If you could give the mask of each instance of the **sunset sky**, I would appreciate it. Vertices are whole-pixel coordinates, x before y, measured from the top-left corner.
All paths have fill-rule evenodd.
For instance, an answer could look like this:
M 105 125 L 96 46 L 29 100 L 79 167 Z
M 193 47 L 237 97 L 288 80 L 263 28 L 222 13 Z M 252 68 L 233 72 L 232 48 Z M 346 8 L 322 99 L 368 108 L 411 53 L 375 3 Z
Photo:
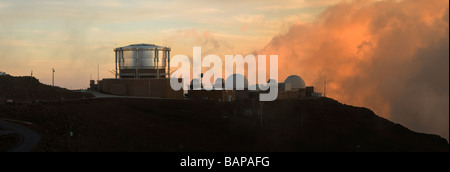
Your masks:
M 94 80 L 97 76 L 97 63 L 100 63 L 100 78 L 111 78 L 115 76 L 108 71 L 114 69 L 114 47 L 137 43 L 150 43 L 172 47 L 172 55 L 181 54 L 192 55 L 192 47 L 201 45 L 204 55 L 214 53 L 222 56 L 226 54 L 247 54 L 251 53 L 279 55 L 279 80 L 283 81 L 288 75 L 295 74 L 303 77 L 307 85 L 313 85 L 321 93 L 326 75 L 328 96 L 347 104 L 367 107 L 373 110 L 379 115 L 418 131 L 439 134 L 448 139 L 449 127 L 449 17 L 448 0 L 350 0 L 346 1 L 330 0 L 240 0 L 218 1 L 203 0 L 191 1 L 171 0 L 149 1 L 127 0 L 69 1 L 47 0 L 34 1 L 28 0 L 0 0 L 0 70 L 13 75 L 30 75 L 31 69 L 36 78 L 47 84 L 51 84 L 51 69 L 55 67 L 56 85 L 70 89 L 87 88 L 91 74 Z
M 202 46 L 204 51 L 221 55 L 226 52 L 235 54 L 239 53 L 246 54 L 263 48 L 273 37 L 287 30 L 289 26 L 297 22 L 309 22 L 328 6 L 337 2 L 327 1 L 264 1 L 183 1 L 179 0 L 143 1 L 116 0 L 94 1 L 69 1 L 47 0 L 38 1 L 24 0 L 0 0 L 0 44 L 2 56 L 1 70 L 14 75 L 29 75 L 32 69 L 35 76 L 45 83 L 51 83 L 51 67 L 56 69 L 56 85 L 69 88 L 86 88 L 91 74 L 95 79 L 97 75 L 97 63 L 100 63 L 101 77 L 114 77 L 109 71 L 114 68 L 114 54 L 113 49 L 117 46 L 124 46 L 134 43 L 151 43 L 159 45 L 170 46 L 173 50 L 172 55 L 181 54 L 192 55 L 192 46 Z

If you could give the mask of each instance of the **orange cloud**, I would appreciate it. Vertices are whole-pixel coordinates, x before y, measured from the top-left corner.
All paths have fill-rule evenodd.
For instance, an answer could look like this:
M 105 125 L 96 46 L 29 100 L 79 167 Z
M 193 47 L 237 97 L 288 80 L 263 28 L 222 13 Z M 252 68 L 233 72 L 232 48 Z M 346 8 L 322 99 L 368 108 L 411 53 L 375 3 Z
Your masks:
M 445 0 L 386 1 L 367 1 L 343 2 L 330 7 L 320 14 L 313 23 L 298 23 L 290 27 L 287 33 L 277 36 L 262 50 L 257 54 L 279 54 L 279 77 L 280 81 L 292 74 L 301 75 L 309 85 L 314 85 L 320 90 L 323 86 L 325 75 L 328 81 L 327 95 L 345 103 L 372 108 L 379 115 L 401 123 L 413 129 L 425 132 L 437 133 L 448 138 L 449 96 L 449 87 L 448 72 L 449 68 L 448 41 L 449 35 L 448 8 L 449 2 Z

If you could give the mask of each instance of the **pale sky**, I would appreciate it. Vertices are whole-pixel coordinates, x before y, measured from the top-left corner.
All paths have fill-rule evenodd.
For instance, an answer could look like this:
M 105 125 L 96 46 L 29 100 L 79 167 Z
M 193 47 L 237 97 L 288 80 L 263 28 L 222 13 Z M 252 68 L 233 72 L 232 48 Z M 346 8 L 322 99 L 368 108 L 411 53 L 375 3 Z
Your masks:
M 30 75 L 32 69 L 35 77 L 45 84 L 51 84 L 51 68 L 55 67 L 55 85 L 73 89 L 86 88 L 91 75 L 93 80 L 97 78 L 97 63 L 100 63 L 100 78 L 109 78 L 115 76 L 109 71 L 114 69 L 114 54 L 113 49 L 117 46 L 124 46 L 134 43 L 149 43 L 172 47 L 172 55 L 181 54 L 192 55 L 192 47 L 201 45 L 204 55 L 213 53 L 218 55 L 233 54 L 247 54 L 262 49 L 274 36 L 284 33 L 292 24 L 311 22 L 321 12 L 329 6 L 338 2 L 327 0 L 290 0 L 285 1 L 265 0 L 246 0 L 216 1 L 204 0 L 192 1 L 170 0 L 153 1 L 127 0 L 106 0 L 90 1 L 86 0 L 70 1 L 44 0 L 37 1 L 25 0 L 0 0 L 0 70 L 13 75 Z

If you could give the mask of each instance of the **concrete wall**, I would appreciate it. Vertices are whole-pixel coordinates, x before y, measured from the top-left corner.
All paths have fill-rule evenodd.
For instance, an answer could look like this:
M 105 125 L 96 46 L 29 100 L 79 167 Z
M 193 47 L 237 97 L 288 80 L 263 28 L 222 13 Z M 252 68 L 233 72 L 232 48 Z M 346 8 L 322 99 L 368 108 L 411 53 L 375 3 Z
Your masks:
M 311 97 L 313 92 L 314 92 L 314 87 L 305 87 L 307 88 L 299 89 L 293 89 L 286 91 L 281 91 L 281 89 L 278 93 L 278 95 L 277 99 L 285 99 L 300 98 Z
M 211 91 L 205 90 L 192 90 L 190 91 L 189 92 L 189 97 L 193 99 L 201 100 L 205 100 L 206 99 L 212 101 L 225 102 L 227 101 L 227 97 L 231 97 L 231 101 L 235 101 L 236 100 L 236 96 L 235 91 L 231 90 L 209 90 Z
M 156 78 L 158 70 L 156 69 L 140 69 L 137 71 L 135 70 L 137 69 L 121 69 L 120 72 L 120 78 L 136 78 L 136 72 L 140 73 L 139 74 L 139 78 Z M 165 76 L 164 74 L 166 70 L 164 69 L 159 69 L 160 78 L 166 78 L 166 74 Z
M 129 78 L 131 79 L 103 79 L 100 83 L 100 92 L 109 94 L 125 96 L 148 97 L 173 98 L 183 98 L 183 90 L 175 91 L 170 87 L 170 79 L 165 78 L 155 79 L 156 78 L 135 79 Z
M 314 92 L 314 87 L 312 86 L 308 86 L 310 87 L 306 87 L 306 92 L 305 90 L 306 94 L 306 97 L 311 97 L 313 92 Z
M 298 98 L 299 96 L 299 91 L 297 90 L 292 90 L 288 91 L 282 91 L 278 92 L 278 96 L 277 99 L 289 99 Z
M 235 91 L 236 93 L 236 100 L 248 100 L 250 97 L 250 92 L 247 90 L 237 90 Z

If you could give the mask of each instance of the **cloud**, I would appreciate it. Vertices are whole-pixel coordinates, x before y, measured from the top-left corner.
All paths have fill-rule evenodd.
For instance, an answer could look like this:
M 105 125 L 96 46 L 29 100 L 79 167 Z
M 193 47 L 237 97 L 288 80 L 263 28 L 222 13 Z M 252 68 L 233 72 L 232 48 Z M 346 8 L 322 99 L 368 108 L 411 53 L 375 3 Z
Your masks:
M 269 4 L 258 7 L 257 8 L 257 9 L 262 10 L 285 10 L 300 9 L 305 8 L 318 7 L 329 6 L 334 4 L 337 2 L 334 0 L 290 0 L 286 0 L 284 1 L 278 2 L 275 4 Z
M 448 8 L 449 2 L 444 0 L 386 1 L 357 0 L 349 2 L 342 2 L 330 7 L 323 12 L 312 23 L 298 23 L 290 27 L 287 33 L 275 37 L 259 54 L 279 54 L 279 79 L 285 78 L 291 74 L 301 75 L 309 85 L 314 85 L 321 91 L 324 81 L 324 76 L 327 76 L 327 96 L 332 97 L 349 104 L 368 107 L 372 109 L 379 115 L 400 123 L 414 130 L 431 133 L 435 133 L 448 138 L 449 128 L 449 52 L 448 48 L 449 34 Z
M 180 29 L 175 31 L 170 30 L 166 32 L 174 32 L 162 43 L 165 45 L 171 47 L 178 52 L 183 54 L 190 53 L 192 54 L 192 49 L 194 46 L 198 46 L 202 47 L 202 55 L 215 54 L 219 54 L 229 52 L 234 49 L 232 45 L 228 44 L 224 39 L 217 38 L 216 34 L 210 32 L 206 30 L 199 30 L 195 28 L 189 29 Z M 221 37 L 227 37 L 227 35 L 221 35 Z

